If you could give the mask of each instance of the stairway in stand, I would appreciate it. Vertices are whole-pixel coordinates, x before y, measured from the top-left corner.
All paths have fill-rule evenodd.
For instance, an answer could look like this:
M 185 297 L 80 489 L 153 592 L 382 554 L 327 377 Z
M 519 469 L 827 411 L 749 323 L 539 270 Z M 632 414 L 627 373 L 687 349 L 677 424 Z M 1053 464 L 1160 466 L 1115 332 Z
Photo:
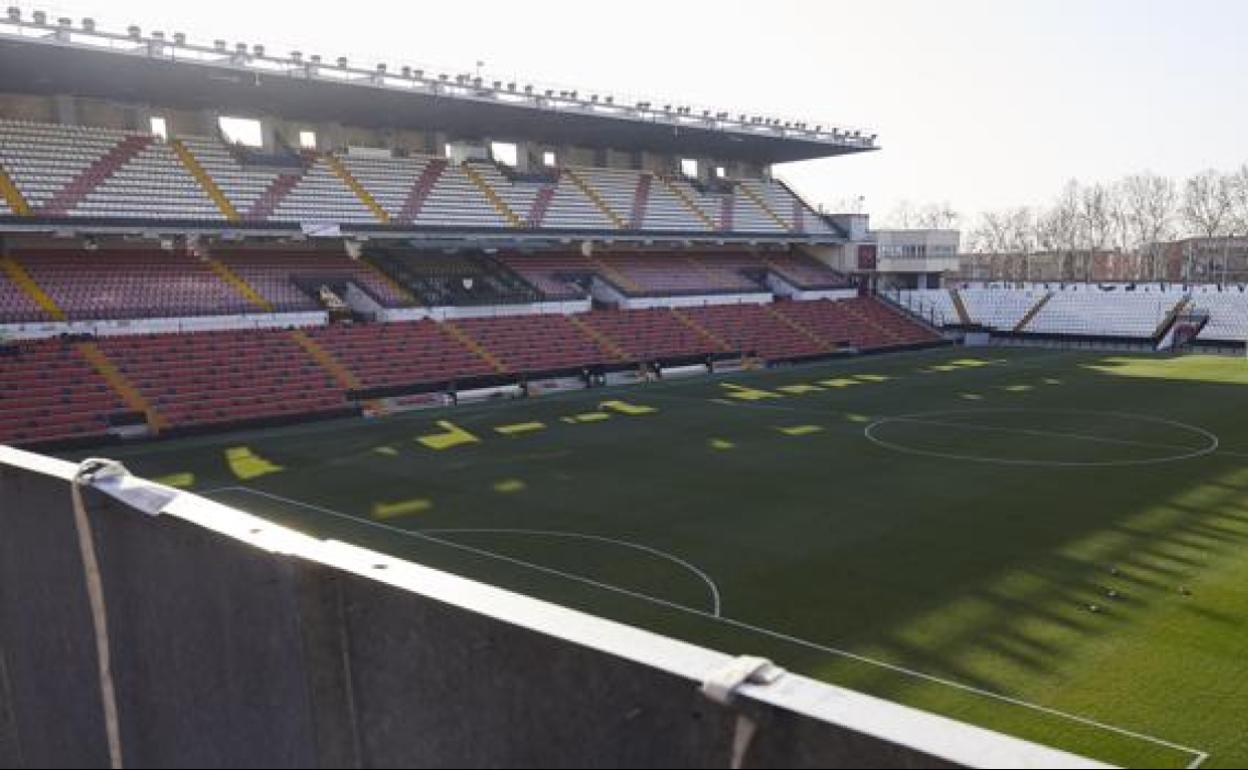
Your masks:
M 416 218 L 448 164 L 446 159 L 434 158 L 425 167 L 408 194 L 399 215 L 401 222 L 412 223 Z
M 106 153 L 94 161 L 81 172 L 39 209 L 38 213 L 47 216 L 66 216 L 83 201 L 93 191 L 119 169 L 153 143 L 155 137 L 136 135 L 126 137 Z

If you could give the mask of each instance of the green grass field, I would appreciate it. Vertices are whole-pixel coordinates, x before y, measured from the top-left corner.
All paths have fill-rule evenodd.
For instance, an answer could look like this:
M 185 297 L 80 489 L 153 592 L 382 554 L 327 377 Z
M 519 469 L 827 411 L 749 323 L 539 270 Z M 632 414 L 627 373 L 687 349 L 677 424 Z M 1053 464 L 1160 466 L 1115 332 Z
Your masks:
M 1120 765 L 1243 767 L 1248 748 L 1248 360 L 1210 357 L 1171 358 L 1062 352 L 945 349 L 430 411 L 374 420 L 347 420 L 134 446 L 112 452 L 137 473 L 195 489 L 222 501 L 320 535 L 345 540 L 731 652 L 759 654 L 816 677 Z

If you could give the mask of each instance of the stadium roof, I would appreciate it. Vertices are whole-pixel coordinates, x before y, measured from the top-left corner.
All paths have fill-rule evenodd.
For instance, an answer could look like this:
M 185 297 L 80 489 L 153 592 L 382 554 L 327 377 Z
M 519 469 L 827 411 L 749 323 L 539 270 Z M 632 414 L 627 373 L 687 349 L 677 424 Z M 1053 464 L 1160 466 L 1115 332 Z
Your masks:
M 443 130 L 459 138 L 488 138 L 702 156 L 767 164 L 835 156 L 877 149 L 875 134 L 833 126 L 639 100 L 625 102 L 611 97 L 490 80 L 467 74 L 449 75 L 402 67 L 396 72 L 382 64 L 363 70 L 341 59 L 325 64 L 320 57 L 295 53 L 273 56 L 261 45 L 193 44 L 179 33 L 169 38 L 158 31 L 145 35 L 135 26 L 123 34 L 98 31 L 90 19 L 75 27 L 68 17 L 51 22 L 41 13 L 26 21 L 12 8 L 0 24 L 0 92 L 61 94 L 135 101 L 175 108 L 250 111 L 312 122 L 347 122 L 357 126 Z

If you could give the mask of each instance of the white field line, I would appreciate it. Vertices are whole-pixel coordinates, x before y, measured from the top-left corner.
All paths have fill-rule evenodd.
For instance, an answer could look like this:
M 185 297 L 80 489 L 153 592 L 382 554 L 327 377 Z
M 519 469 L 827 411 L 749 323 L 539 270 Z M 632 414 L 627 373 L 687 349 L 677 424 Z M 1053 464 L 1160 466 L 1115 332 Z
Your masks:
M 684 402 L 709 403 L 734 408 L 770 410 L 827 417 L 846 413 L 839 410 L 792 404 L 781 404 L 756 401 L 751 402 L 694 396 L 686 396 L 670 393 L 648 393 L 645 397 Z M 1239 458 L 1248 458 L 1248 452 L 1239 452 L 1222 448 L 1220 441 L 1217 447 L 1208 451 L 1201 451 L 1200 456 L 1218 455 Z M 1087 440 L 1095 440 L 1110 443 L 1137 444 L 1142 447 L 1180 449 L 1180 447 L 1112 439 L 1100 437 L 1086 437 Z M 904 415 L 863 415 L 873 422 L 901 421 L 920 422 Z M 1184 423 L 1176 423 L 1208 435 L 1217 436 L 1211 432 Z M 1051 434 L 1069 438 L 1081 438 L 1075 434 Z M 1006 428 L 990 428 L 985 426 L 977 429 L 988 430 L 1013 430 Z M 1156 421 L 1161 418 L 1147 417 L 1151 421 Z M 971 427 L 960 425 L 953 425 L 953 427 Z M 982 411 L 990 411 L 988 407 Z M 1021 429 L 1017 432 L 1025 432 Z
M 948 679 L 762 627 L 583 577 L 566 573 L 486 550 L 444 540 L 417 531 L 404 529 L 348 515 L 337 511 L 248 487 L 231 486 L 218 488 L 201 494 L 206 495 L 228 491 L 237 491 L 262 496 L 360 524 L 380 528 L 402 536 L 421 539 L 569 579 L 621 594 L 830 655 L 855 661 L 923 681 L 952 688 L 970 694 L 1163 747 L 1189 755 L 1192 759 L 1186 767 L 1190 770 L 1200 767 L 1209 757 L 1209 753 L 1149 735 Z
M 657 548 L 630 541 L 592 534 L 562 531 L 514 528 L 437 528 L 419 530 L 420 534 L 431 535 L 475 534 L 498 534 L 531 536 L 580 540 L 592 542 L 600 542 L 640 551 L 671 562 L 694 575 L 706 585 L 711 598 L 712 614 L 718 617 L 721 613 L 722 604 L 720 591 L 716 583 L 706 572 L 684 559 Z
M 866 426 L 863 431 L 864 437 L 878 446 L 906 454 L 1014 466 L 1055 467 L 1118 467 L 1151 465 L 1195 459 L 1215 453 L 1221 444 L 1216 434 L 1198 426 L 1148 415 L 1114 412 L 1097 412 L 1073 409 L 1015 408 L 1011 407 L 968 410 L 950 410 L 880 418 Z M 880 438 L 874 433 L 878 427 L 897 422 L 933 425 L 947 428 L 973 430 L 1045 437 L 1055 437 L 1112 444 L 1171 449 L 1182 454 L 1152 458 L 1094 461 L 1078 461 L 1015 459 L 919 449 Z M 1205 437 L 1207 444 L 1199 448 L 1174 446 L 1070 433 L 1020 428 L 1013 428 L 928 419 L 932 417 L 965 415 L 972 416 L 977 414 L 1065 414 L 1105 416 L 1136 420 L 1179 428 Z
M 234 491 L 270 498 L 287 504 L 302 507 L 336 518 L 405 536 L 426 540 L 440 545 L 513 564 L 617 593 L 686 611 L 706 614 L 704 611 L 572 573 L 566 572 L 488 550 L 441 538 L 432 533 L 452 534 L 457 533 L 486 532 L 540 535 L 598 541 L 638 550 L 667 560 L 690 572 L 707 586 L 711 602 L 710 617 L 718 617 L 721 609 L 721 595 L 717 585 L 705 572 L 683 559 L 646 545 L 600 536 L 586 534 L 535 530 L 491 530 L 487 529 L 431 530 L 425 531 L 407 529 L 342 513 L 334 510 L 256 489 L 240 486 L 225 486 L 202 492 L 201 496 L 210 497 L 218 493 Z

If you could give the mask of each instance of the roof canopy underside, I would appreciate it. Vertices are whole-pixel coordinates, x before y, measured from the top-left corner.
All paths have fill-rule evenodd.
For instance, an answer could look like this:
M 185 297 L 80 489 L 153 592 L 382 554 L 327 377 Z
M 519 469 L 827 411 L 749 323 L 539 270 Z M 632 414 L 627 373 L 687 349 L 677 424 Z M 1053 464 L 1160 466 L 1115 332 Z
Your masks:
M 866 151 L 870 148 L 788 136 L 753 135 L 747 131 L 697 127 L 496 102 L 404 91 L 356 82 L 340 82 L 295 77 L 289 74 L 243 71 L 230 66 L 191 61 L 176 61 L 13 38 L 0 40 L 0 92 L 58 94 L 125 101 L 182 109 L 200 109 L 244 115 L 269 115 L 315 123 L 335 122 L 363 127 L 445 131 L 454 138 L 523 141 L 629 151 L 641 151 L 767 164 L 814 159 Z

